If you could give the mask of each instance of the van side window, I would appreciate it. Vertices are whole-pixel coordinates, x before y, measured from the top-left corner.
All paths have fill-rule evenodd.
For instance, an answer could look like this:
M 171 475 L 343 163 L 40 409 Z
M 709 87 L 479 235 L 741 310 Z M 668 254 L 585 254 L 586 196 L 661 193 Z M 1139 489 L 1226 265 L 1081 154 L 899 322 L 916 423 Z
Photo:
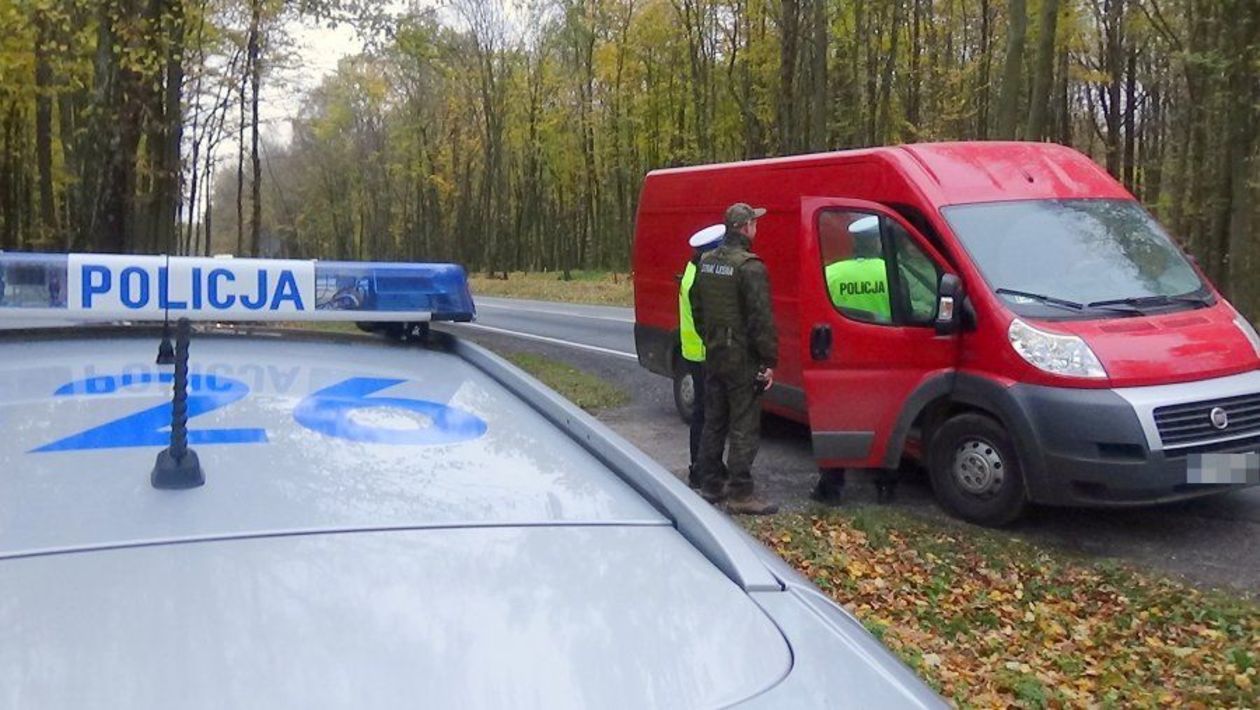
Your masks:
M 923 252 L 908 233 L 897 222 L 886 220 L 886 230 L 890 238 L 896 264 L 897 290 L 893 299 L 902 301 L 898 311 L 906 316 L 898 322 L 917 325 L 931 325 L 935 319 L 938 306 L 937 292 L 941 274 L 935 263 Z
M 818 232 L 823 263 L 823 272 L 828 294 L 834 306 L 849 318 L 867 322 L 892 324 L 892 313 L 887 265 L 881 233 L 881 218 L 875 214 L 843 210 L 827 210 L 819 216 Z
M 820 214 L 818 226 L 824 278 L 828 295 L 834 307 L 849 319 L 879 324 L 931 325 L 935 319 L 940 270 L 897 222 L 874 213 L 846 210 L 827 210 Z

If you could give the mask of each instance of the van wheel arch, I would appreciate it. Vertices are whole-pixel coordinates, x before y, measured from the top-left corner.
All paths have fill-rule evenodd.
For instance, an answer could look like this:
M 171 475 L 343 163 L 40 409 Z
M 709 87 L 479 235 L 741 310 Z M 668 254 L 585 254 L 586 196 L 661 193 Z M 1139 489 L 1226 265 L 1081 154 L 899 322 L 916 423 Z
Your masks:
M 1001 415 L 992 409 L 965 402 L 955 401 L 946 397 L 935 401 L 922 411 L 916 423 L 922 433 L 923 444 L 925 448 L 929 446 L 932 438 L 944 423 L 953 418 L 965 414 L 975 414 L 992 418 L 1009 430 L 1009 427 Z

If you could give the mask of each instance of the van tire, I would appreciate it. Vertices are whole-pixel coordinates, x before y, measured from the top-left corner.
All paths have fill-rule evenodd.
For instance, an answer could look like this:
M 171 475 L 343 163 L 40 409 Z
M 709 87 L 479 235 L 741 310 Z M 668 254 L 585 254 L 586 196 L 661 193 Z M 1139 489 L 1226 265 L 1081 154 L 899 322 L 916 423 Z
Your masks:
M 694 401 L 695 391 L 690 371 L 684 364 L 680 358 L 673 369 L 673 392 L 675 406 L 683 423 L 690 425 L 694 410 Z
M 986 526 L 997 527 L 1007 525 L 1020 517 L 1025 507 L 1027 499 L 1022 471 L 1013 442 L 1003 426 L 991 417 L 974 413 L 966 413 L 950 418 L 936 430 L 929 445 L 928 468 L 937 500 L 950 512 L 967 521 Z

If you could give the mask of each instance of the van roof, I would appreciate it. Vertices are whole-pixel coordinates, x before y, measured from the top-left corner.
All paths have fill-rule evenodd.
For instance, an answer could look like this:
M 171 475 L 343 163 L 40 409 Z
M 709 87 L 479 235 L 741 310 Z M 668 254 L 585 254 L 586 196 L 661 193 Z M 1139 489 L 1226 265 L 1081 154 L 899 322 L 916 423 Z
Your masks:
M 1093 198 L 1134 199 L 1106 171 L 1084 155 L 1070 148 L 1050 143 L 982 141 L 973 142 L 926 143 L 811 154 L 737 162 L 664 169 L 650 172 L 647 181 L 665 177 L 731 171 L 798 169 L 872 160 L 883 162 L 911 175 L 930 200 L 938 205 L 1025 199 L 1058 199 Z

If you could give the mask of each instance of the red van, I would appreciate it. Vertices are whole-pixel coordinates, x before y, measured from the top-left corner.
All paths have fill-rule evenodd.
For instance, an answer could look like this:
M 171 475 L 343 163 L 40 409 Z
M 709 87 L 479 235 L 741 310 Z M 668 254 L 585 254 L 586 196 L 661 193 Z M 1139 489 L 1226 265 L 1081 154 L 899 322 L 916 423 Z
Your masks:
M 1163 502 L 1255 484 L 1260 457 L 1260 337 L 1128 192 L 1093 161 L 1068 148 L 1051 144 L 985 142 L 912 145 L 654 171 L 643 181 L 634 243 L 636 346 L 640 364 L 672 379 L 685 418 L 690 387 L 680 363 L 676 290 L 689 254 L 688 235 L 718 221 L 727 205 L 740 201 L 767 208 L 753 246 L 768 267 L 781 349 L 775 385 L 764 398 L 765 409 L 809 424 L 819 467 L 893 468 L 906 456 L 924 462 L 941 504 L 963 519 L 997 525 L 1016 519 L 1028 502 L 1068 505 L 1117 505 Z M 840 282 L 834 274 L 865 273 L 865 281 Z

